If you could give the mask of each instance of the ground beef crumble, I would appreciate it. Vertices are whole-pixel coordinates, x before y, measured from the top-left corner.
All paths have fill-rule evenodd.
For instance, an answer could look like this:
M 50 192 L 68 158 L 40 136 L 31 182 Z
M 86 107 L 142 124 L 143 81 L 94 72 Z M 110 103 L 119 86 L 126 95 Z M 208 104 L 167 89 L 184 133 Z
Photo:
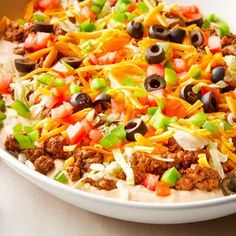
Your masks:
M 75 160 L 74 164 L 70 165 L 67 169 L 67 171 L 71 180 L 74 181 L 75 181 L 79 180 L 82 176 L 84 172 L 88 172 L 90 170 L 90 166 L 93 162 L 94 163 L 102 164 L 104 160 L 104 156 L 100 153 L 90 150 L 83 150 L 79 148 L 74 151 L 73 156 Z
M 45 175 L 54 168 L 54 162 L 53 158 L 52 158 L 48 156 L 44 155 L 45 156 L 41 156 L 35 160 L 34 164 L 36 171 L 37 171 Z
M 181 148 L 176 142 L 174 139 L 170 139 L 169 143 L 165 146 L 167 146 L 169 150 L 161 155 L 163 158 L 174 159 L 174 161 L 172 162 L 167 162 L 158 160 L 152 157 L 148 154 L 147 153 L 137 152 L 132 155 L 131 160 L 131 166 L 133 169 L 135 177 L 135 184 L 139 184 L 143 181 L 144 177 L 147 173 L 149 173 L 157 175 L 162 175 L 167 169 L 172 167 L 174 166 L 181 172 L 188 168 L 193 164 L 197 163 L 198 159 L 198 155 L 205 152 L 205 150 L 190 151 L 186 151 Z
M 192 190 L 196 188 L 202 191 L 212 191 L 218 189 L 220 186 L 221 177 L 219 175 L 217 171 L 211 168 L 206 167 L 199 165 L 192 165 L 191 167 L 184 171 L 184 172 L 180 179 L 176 184 L 175 188 L 178 190 L 184 190 L 188 191 Z
M 111 179 L 105 178 L 103 178 L 96 180 L 90 178 L 86 178 L 85 181 L 85 183 L 88 183 L 93 186 L 99 189 L 100 190 L 104 190 L 109 191 L 117 188 L 116 183 L 116 181 Z
M 45 151 L 47 154 L 55 159 L 66 159 L 71 156 L 71 153 L 69 152 L 65 152 L 63 148 L 63 147 L 68 145 L 69 144 L 67 140 L 64 136 L 60 135 L 56 135 L 56 136 L 51 137 L 44 143 L 44 147 Z
M 230 34 L 228 35 L 223 37 L 221 41 L 222 45 L 222 50 L 223 56 L 229 55 L 233 55 L 236 56 L 236 35 L 232 34 Z
M 21 152 L 21 149 L 17 140 L 16 139 L 13 135 L 8 135 L 5 141 L 4 145 L 6 150 L 13 153 L 17 154 Z
M 25 156 L 27 160 L 31 161 L 33 164 L 36 160 L 36 159 L 44 155 L 45 153 L 43 148 L 34 148 L 32 149 L 26 149 L 21 152 L 25 155 Z

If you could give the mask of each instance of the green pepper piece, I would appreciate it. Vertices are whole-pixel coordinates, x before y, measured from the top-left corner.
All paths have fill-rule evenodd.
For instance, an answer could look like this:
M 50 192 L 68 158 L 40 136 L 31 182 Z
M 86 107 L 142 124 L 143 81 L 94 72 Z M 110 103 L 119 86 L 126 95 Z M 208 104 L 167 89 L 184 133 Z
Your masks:
M 220 37 L 223 37 L 229 34 L 230 34 L 230 29 L 229 25 L 224 22 L 221 22 L 219 29 Z
M 148 115 L 149 115 L 153 116 L 156 112 L 158 108 L 159 107 L 149 107 L 148 110 Z
M 118 13 L 124 13 L 128 11 L 128 8 L 131 2 L 132 1 L 126 0 L 127 1 L 121 0 L 119 0 L 116 4 L 115 8 L 115 12 Z
M 4 124 L 2 120 L 0 120 L 0 130 L 4 125 Z
M 158 109 L 151 119 L 149 123 L 150 125 L 156 129 L 166 129 L 169 125 L 171 123 L 175 121 L 176 121 L 176 117 L 168 117 L 162 114 L 161 110 L 160 109 L 159 107 Z
M 189 118 L 189 121 L 193 123 L 195 126 L 200 127 L 204 124 L 203 123 L 207 120 L 207 115 L 205 113 L 201 112 L 199 113 L 198 113 Z
M 97 90 L 107 87 L 105 86 L 107 85 L 105 80 L 102 78 L 96 78 L 91 81 L 91 85 L 92 89 Z
M 6 119 L 6 114 L 1 111 L 0 112 L 0 120 L 2 121 Z
M 161 182 L 163 182 L 167 184 L 171 187 L 174 187 L 175 186 L 177 181 L 180 179 L 181 175 L 178 170 L 174 167 L 171 168 L 164 172 L 163 176 L 162 174 Z
M 196 70 L 196 71 L 193 75 L 192 77 L 195 79 L 198 79 L 201 75 L 201 69 L 200 69 Z
M 66 184 L 68 183 L 68 179 L 64 173 L 64 172 L 60 170 L 61 171 L 57 172 L 57 174 L 52 178 L 55 180 L 61 183 Z
M 116 13 L 113 15 L 113 19 L 118 22 L 124 22 L 127 18 L 127 16 L 125 12 L 119 12 L 121 13 Z
M 35 130 L 29 133 L 27 133 L 27 135 L 33 143 L 37 141 L 39 138 L 39 134 L 38 130 Z
M 126 133 L 123 125 L 120 125 L 118 126 L 112 130 L 111 134 L 114 135 L 120 139 L 125 139 L 126 137 Z
M 26 118 L 30 116 L 30 111 L 28 107 L 21 101 L 19 100 L 15 100 L 11 107 L 11 108 L 15 110 L 19 116 L 26 117 Z
M 5 111 L 6 109 L 5 101 L 0 99 L 0 109 L 1 111 Z
M 55 78 L 54 76 L 47 73 L 44 73 L 42 74 L 37 77 L 37 81 L 42 84 L 47 85 L 51 84 L 54 80 Z
M 138 2 L 137 7 L 138 9 L 141 13 L 145 13 L 149 12 L 149 9 L 147 5 L 143 2 Z
M 133 19 L 137 16 L 133 13 L 131 13 L 127 12 L 126 15 L 128 21 L 134 20 Z
M 233 126 L 225 120 L 223 119 L 221 120 L 220 121 L 220 126 L 223 127 L 224 130 L 226 131 L 232 129 Z
M 18 142 L 20 146 L 20 148 L 25 149 L 35 148 L 34 147 L 34 145 L 31 140 L 28 136 L 17 133 L 15 133 L 14 136 Z
M 59 78 L 54 81 L 54 86 L 57 87 L 63 87 L 61 86 L 65 85 L 65 81 L 62 79 Z
M 218 125 L 217 127 L 216 121 L 205 121 L 202 126 L 203 128 L 211 132 L 212 133 L 217 133 L 219 130 Z
M 120 140 L 116 135 L 112 134 L 109 134 L 105 136 L 99 141 L 99 144 L 103 146 L 104 147 L 108 148 L 113 146 L 119 143 L 120 141 Z
M 83 22 L 80 26 L 80 31 L 85 32 L 91 32 L 95 30 L 96 28 L 96 27 L 92 22 L 91 24 L 90 20 L 87 20 Z
M 220 20 L 220 18 L 216 16 L 217 15 L 213 13 L 209 15 L 206 19 L 210 21 L 211 22 L 218 23 Z
M 20 25 L 24 25 L 25 24 L 25 20 L 21 18 L 19 18 L 18 20 L 17 18 L 17 23 Z
M 101 7 L 94 3 L 93 3 L 90 8 L 92 12 L 96 13 L 94 14 L 99 14 L 101 10 Z
M 95 4 L 101 8 L 103 8 L 106 2 L 106 0 L 94 0 L 93 4 Z
M 176 85 L 177 79 L 177 75 L 175 71 L 169 68 L 165 68 L 165 79 L 166 83 L 168 86 L 172 86 Z
M 80 92 L 80 88 L 77 84 L 73 83 L 72 82 L 69 88 L 69 90 L 71 94 L 75 94 Z

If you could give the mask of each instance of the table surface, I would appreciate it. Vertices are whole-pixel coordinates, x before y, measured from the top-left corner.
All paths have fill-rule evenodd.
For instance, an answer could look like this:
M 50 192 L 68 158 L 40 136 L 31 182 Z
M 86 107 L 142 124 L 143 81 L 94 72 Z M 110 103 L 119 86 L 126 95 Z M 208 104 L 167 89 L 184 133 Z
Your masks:
M 199 235 L 203 236 L 208 235 L 222 235 L 227 236 L 235 235 L 236 214 L 231 216 L 215 220 L 197 223 L 177 225 L 151 225 L 134 223 L 116 220 L 90 213 L 66 203 L 50 195 L 32 184 L 16 173 L 0 161 L 0 236 L 46 236 L 72 236 L 77 235 L 82 236 L 93 235 L 112 236 L 116 235 L 121 236 L 134 236 L 151 235 L 172 236 Z

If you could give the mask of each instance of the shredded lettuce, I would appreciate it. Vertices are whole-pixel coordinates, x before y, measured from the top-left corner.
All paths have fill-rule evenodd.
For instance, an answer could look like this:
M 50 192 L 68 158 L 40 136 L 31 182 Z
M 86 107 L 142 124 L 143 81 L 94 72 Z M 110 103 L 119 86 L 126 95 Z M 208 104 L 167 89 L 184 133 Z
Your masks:
M 121 167 L 125 173 L 126 175 L 126 182 L 130 185 L 134 185 L 134 174 L 132 169 L 126 161 L 125 158 L 121 152 L 120 149 L 115 149 L 114 151 L 113 149 L 113 154 L 115 159 L 117 162 Z
M 218 170 L 219 175 L 223 178 L 225 177 L 224 171 L 222 166 L 221 163 L 222 162 L 226 162 L 228 160 L 228 156 L 220 152 L 217 148 L 217 144 L 215 143 L 210 143 L 208 147 L 209 153 L 210 153 L 210 157 L 209 162 L 212 168 L 214 168 L 217 172 Z
M 184 131 L 176 131 L 174 135 L 173 136 L 178 144 L 185 150 L 192 151 L 198 150 L 201 149 L 208 144 L 208 141 L 206 140 L 201 139 L 191 134 Z

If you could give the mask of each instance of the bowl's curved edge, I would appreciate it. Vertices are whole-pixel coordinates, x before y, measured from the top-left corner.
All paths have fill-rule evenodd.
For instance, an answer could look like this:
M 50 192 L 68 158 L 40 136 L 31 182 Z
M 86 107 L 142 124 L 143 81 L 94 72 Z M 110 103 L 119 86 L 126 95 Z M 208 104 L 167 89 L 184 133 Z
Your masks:
M 186 223 L 212 219 L 236 213 L 236 195 L 226 197 L 195 202 L 179 203 L 147 203 L 126 201 L 100 196 L 90 193 L 85 192 L 81 190 L 75 189 L 59 183 L 29 168 L 20 162 L 14 157 L 3 149 L 0 149 L 0 158 L 10 167 L 41 188 L 59 198 L 67 202 L 89 211 L 102 215 L 114 218 L 119 219 L 143 223 L 159 223 L 163 224 L 176 223 Z

